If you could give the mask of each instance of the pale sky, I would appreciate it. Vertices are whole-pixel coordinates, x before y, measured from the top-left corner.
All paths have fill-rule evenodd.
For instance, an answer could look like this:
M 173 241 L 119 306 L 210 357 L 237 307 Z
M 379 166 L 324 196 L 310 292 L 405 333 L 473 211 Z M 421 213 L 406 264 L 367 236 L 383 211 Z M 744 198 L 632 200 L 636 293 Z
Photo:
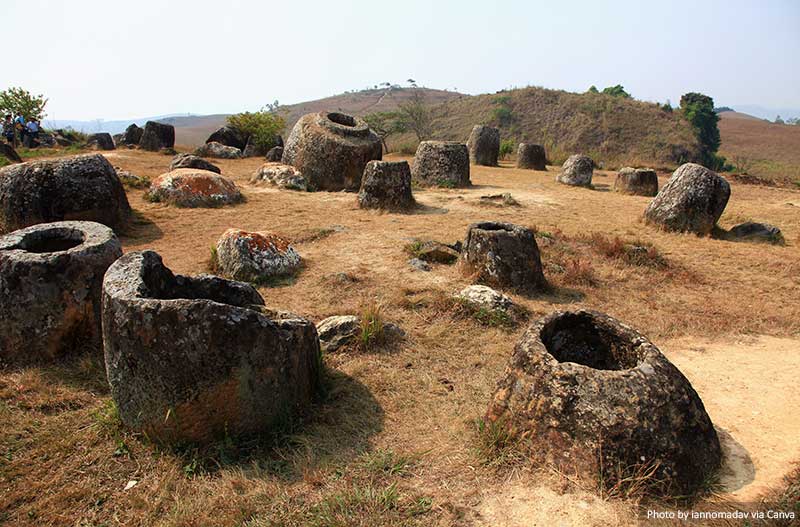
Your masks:
M 475 94 L 531 85 L 576 91 L 621 84 L 638 99 L 677 103 L 682 93 L 696 90 L 712 96 L 717 105 L 754 104 L 771 107 L 800 108 L 800 0 L 734 1 L 522 1 L 331 1 L 175 0 L 0 0 L 4 47 L 0 89 L 16 85 L 49 96 L 48 119 L 125 119 L 175 113 L 209 114 L 256 110 L 277 98 L 283 105 L 319 98 L 388 81 L 397 84 L 414 77 L 421 85 Z

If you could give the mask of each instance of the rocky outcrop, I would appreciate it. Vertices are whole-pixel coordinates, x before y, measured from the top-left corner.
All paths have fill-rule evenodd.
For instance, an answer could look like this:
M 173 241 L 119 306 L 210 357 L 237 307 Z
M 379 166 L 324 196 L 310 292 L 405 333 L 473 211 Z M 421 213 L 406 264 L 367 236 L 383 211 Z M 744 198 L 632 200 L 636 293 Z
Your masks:
M 226 276 L 233 279 L 252 282 L 261 282 L 275 278 L 294 274 L 301 266 L 301 257 L 286 239 L 276 234 L 263 232 L 250 232 L 234 229 L 228 229 L 220 238 L 216 245 L 217 264 L 221 272 Z
M 236 129 L 230 126 L 224 126 L 210 135 L 206 141 L 206 143 L 216 142 L 226 146 L 234 147 L 240 150 L 244 150 L 247 144 L 248 136 Z
M 121 135 L 120 140 L 117 144 L 132 145 L 137 145 L 140 143 L 144 130 L 140 127 L 134 123 L 128 126 L 123 134 Z
M 614 183 L 614 190 L 621 193 L 634 195 L 647 196 L 656 196 L 658 192 L 658 180 L 656 172 L 651 169 L 647 169 L 626 167 L 619 170 Z
M 280 162 L 282 158 L 283 154 L 283 146 L 276 146 L 267 151 L 265 157 L 267 162 Z
M 156 252 L 129 252 L 108 269 L 103 284 L 103 333 L 106 369 L 112 395 L 124 425 L 157 441 L 167 443 L 202 443 L 223 437 L 267 433 L 278 430 L 308 412 L 321 387 L 321 365 L 319 344 L 314 323 L 295 315 L 272 312 L 264 307 L 263 299 L 252 286 L 209 276 L 190 277 L 175 275 L 165 266 Z
M 475 281 L 502 288 L 508 288 L 521 293 L 540 292 L 548 287 L 543 273 L 539 250 L 532 230 L 514 224 L 494 222 L 484 222 L 470 225 L 466 237 L 461 255 L 465 272 L 473 276 Z
M 243 197 L 233 181 L 211 171 L 192 169 L 176 169 L 160 176 L 153 180 L 146 196 L 151 201 L 165 203 L 182 207 L 214 207 L 238 203 L 243 201 Z
M 487 166 L 497 166 L 500 146 L 500 134 L 499 129 L 482 125 L 475 125 L 472 130 L 467 143 L 470 161 L 473 164 Z
M 545 148 L 541 145 L 529 143 L 520 143 L 517 152 L 517 168 L 542 171 L 546 170 L 546 153 Z
M 592 183 L 593 170 L 594 164 L 593 160 L 585 155 L 576 154 L 569 157 L 562 166 L 562 170 L 556 177 L 556 181 L 568 185 L 590 187 Z
M 449 188 L 470 186 L 470 170 L 468 149 L 465 144 L 456 142 L 434 141 L 423 141 L 418 146 L 412 168 L 412 179 L 417 183 L 423 186 L 435 186 Z
M 307 181 L 299 171 L 292 166 L 279 163 L 274 163 L 270 162 L 263 165 L 259 168 L 250 180 L 251 184 L 266 184 L 291 190 L 308 191 Z
M 228 146 L 215 142 L 210 142 L 198 148 L 194 153 L 198 156 L 228 159 L 240 159 L 242 156 L 242 151 L 234 147 Z
M 172 171 L 181 168 L 187 168 L 203 170 L 214 172 L 218 174 L 222 174 L 220 168 L 204 159 L 194 154 L 181 153 L 174 156 L 170 164 L 169 170 Z
M 175 128 L 171 125 L 151 121 L 147 121 L 145 125 L 139 144 L 142 149 L 150 151 L 158 151 L 162 149 L 170 149 L 174 148 L 175 140 Z
M 132 213 L 123 187 L 113 167 L 101 154 L 91 154 L 53 160 L 35 161 L 10 166 L 0 169 L 0 234 L 39 223 L 67 220 L 78 220 L 95 221 L 116 229 L 123 227 Z
M 95 148 L 101 150 L 115 150 L 115 144 L 113 139 L 109 133 L 97 133 L 88 136 L 87 141 L 87 146 L 91 148 Z
M 34 225 L 0 237 L 0 358 L 1 363 L 25 364 L 52 360 L 76 351 L 87 350 L 101 351 L 100 302 L 103 275 L 109 266 L 123 254 L 120 243 L 110 228 L 94 222 L 67 221 Z
M 534 323 L 521 338 L 489 404 L 486 418 L 515 436 L 525 437 L 531 456 L 538 462 L 597 481 L 602 474 L 605 484 L 613 486 L 618 479 L 653 470 L 653 476 L 643 484 L 655 485 L 655 491 L 668 496 L 690 494 L 701 486 L 720 465 L 721 451 L 718 437 L 699 397 L 688 381 L 651 342 L 631 328 L 606 315 L 582 309 L 575 312 L 557 312 Z
M 300 171 L 307 180 L 309 190 L 338 191 L 343 190 L 358 191 L 366 164 L 372 160 L 380 160 L 382 156 L 382 145 L 380 139 L 361 118 L 334 112 L 326 113 L 305 114 L 295 125 L 284 147 L 282 162 L 292 165 Z
M 415 206 L 415 201 L 412 194 L 411 185 L 411 173 L 408 163 L 404 161 L 393 162 L 383 161 L 370 161 L 365 168 L 358 197 L 359 208 L 393 210 L 398 211 L 407 210 Z
M 706 235 L 710 233 L 726 207 L 730 194 L 730 184 L 714 172 L 698 164 L 688 163 L 677 168 L 671 178 L 646 208 L 644 216 L 647 223 L 656 225 L 668 231 L 691 232 L 700 235 Z

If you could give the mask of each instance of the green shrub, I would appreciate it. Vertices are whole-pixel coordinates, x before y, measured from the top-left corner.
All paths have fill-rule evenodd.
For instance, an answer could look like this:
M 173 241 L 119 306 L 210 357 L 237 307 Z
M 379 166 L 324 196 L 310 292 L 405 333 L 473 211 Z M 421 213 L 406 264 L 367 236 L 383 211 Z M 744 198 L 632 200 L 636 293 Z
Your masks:
M 505 158 L 510 155 L 513 154 L 515 146 L 514 141 L 510 139 L 506 139 L 501 141 L 499 152 L 499 156 L 502 158 Z
M 284 128 L 286 124 L 284 118 L 278 114 L 270 111 L 262 110 L 258 112 L 245 112 L 228 116 L 227 121 L 228 125 L 251 137 L 257 146 L 267 149 L 277 145 L 277 136 Z

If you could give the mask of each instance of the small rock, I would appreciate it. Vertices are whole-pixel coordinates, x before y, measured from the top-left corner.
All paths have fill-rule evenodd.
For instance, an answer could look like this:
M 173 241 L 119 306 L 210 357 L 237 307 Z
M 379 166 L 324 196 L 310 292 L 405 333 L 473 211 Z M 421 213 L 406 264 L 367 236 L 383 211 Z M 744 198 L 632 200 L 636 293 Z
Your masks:
M 268 162 L 280 162 L 282 158 L 283 152 L 283 146 L 275 146 L 267 152 L 265 157 Z
M 419 271 L 424 271 L 426 272 L 431 270 L 430 265 L 424 261 L 418 258 L 413 258 L 408 261 L 411 267 Z
M 330 316 L 316 325 L 322 352 L 332 352 L 337 350 L 354 342 L 360 330 L 360 321 L 357 316 L 349 315 Z
M 237 148 L 225 145 L 215 142 L 210 142 L 197 149 L 194 153 L 198 156 L 205 157 L 212 157 L 226 159 L 240 159 L 242 156 L 242 151 Z
M 775 244 L 784 244 L 784 239 L 781 230 L 777 227 L 770 224 L 751 222 L 747 222 L 734 226 L 727 232 L 727 238 L 740 241 L 750 241 L 763 242 Z
M 289 190 L 308 191 L 308 186 L 305 177 L 293 166 L 275 162 L 270 162 L 261 166 L 249 181 L 253 184 L 265 183 Z
M 218 264 L 222 272 L 227 276 L 236 280 L 251 281 L 257 281 L 294 274 L 301 266 L 301 257 L 286 239 L 274 234 L 262 232 L 248 232 L 235 229 L 228 229 L 220 238 L 216 245 Z
M 185 153 L 181 153 L 174 156 L 170 164 L 169 170 L 171 171 L 180 168 L 191 168 L 210 171 L 218 174 L 222 174 L 220 168 L 197 155 Z
M 514 198 L 511 193 L 505 193 L 501 194 L 485 195 L 480 197 L 480 203 L 495 206 L 510 206 L 519 207 L 520 203 Z
M 492 311 L 496 310 L 507 311 L 512 308 L 513 302 L 508 296 L 497 291 L 487 286 L 481 285 L 472 285 L 463 289 L 457 296 L 457 298 L 467 301 L 479 307 Z
M 416 257 L 426 262 L 433 263 L 451 264 L 457 261 L 459 257 L 459 252 L 455 250 L 450 246 L 436 241 L 425 241 L 415 248 Z
M 118 177 L 123 184 L 133 188 L 144 188 L 150 186 L 150 180 L 140 176 L 135 175 L 129 171 L 123 170 L 118 167 L 115 167 L 116 172 Z

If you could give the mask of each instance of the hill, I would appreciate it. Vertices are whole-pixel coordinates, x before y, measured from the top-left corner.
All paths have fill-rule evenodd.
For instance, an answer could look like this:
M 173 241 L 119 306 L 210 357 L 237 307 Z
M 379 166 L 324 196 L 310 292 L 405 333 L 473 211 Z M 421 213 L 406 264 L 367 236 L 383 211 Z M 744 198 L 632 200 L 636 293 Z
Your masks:
M 283 106 L 287 125 L 286 134 L 303 114 L 324 111 L 338 111 L 359 116 L 374 112 L 396 110 L 401 102 L 409 98 L 414 91 L 410 88 L 393 87 L 388 89 L 373 89 L 345 93 L 321 99 Z M 227 114 L 203 116 L 178 116 L 159 120 L 176 127 L 176 144 L 194 146 L 201 145 L 212 132 L 225 124 Z M 425 88 L 418 88 L 429 104 L 437 105 L 447 101 L 469 97 L 456 92 Z
M 734 112 L 722 112 L 720 116 L 719 126 L 722 139 L 720 151 L 734 167 L 736 171 L 784 183 L 792 183 L 800 185 L 800 126 L 796 125 L 777 124 L 742 113 Z
M 434 125 L 436 137 L 451 140 L 466 140 L 474 124 L 489 124 L 500 127 L 502 139 L 510 139 L 515 143 L 528 141 L 544 144 L 553 163 L 559 163 L 573 153 L 584 153 L 608 167 L 627 165 L 642 165 L 671 166 L 696 157 L 698 146 L 689 124 L 676 112 L 666 112 L 657 104 L 593 93 L 580 94 L 563 91 L 532 87 L 464 98 L 448 101 L 437 108 Z

